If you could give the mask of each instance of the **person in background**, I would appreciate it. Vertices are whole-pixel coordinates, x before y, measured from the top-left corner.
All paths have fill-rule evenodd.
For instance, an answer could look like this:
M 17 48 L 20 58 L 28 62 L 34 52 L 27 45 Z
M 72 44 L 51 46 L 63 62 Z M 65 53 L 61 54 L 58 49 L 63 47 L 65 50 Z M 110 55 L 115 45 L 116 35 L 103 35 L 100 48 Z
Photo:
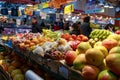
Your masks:
M 112 24 L 108 24 L 103 27 L 103 28 L 112 32 L 115 32 L 114 26 Z
M 73 34 L 77 35 L 81 34 L 81 30 L 79 24 L 78 23 L 74 23 L 70 28 L 70 34 L 72 35 Z
M 69 22 L 65 22 L 64 25 L 63 30 L 69 30 Z
M 53 25 L 54 31 L 60 30 L 60 27 L 58 26 L 58 22 L 54 22 L 54 27 Z
M 42 21 L 40 25 L 42 28 L 46 29 L 47 28 L 44 21 Z
M 42 33 L 42 27 L 38 24 L 37 19 L 36 17 L 32 17 L 32 32 L 35 33 L 39 33 L 37 32 Z
M 63 29 L 64 24 L 62 19 L 60 19 L 59 24 L 60 29 L 64 30 Z
M 88 16 L 83 19 L 83 23 L 81 25 L 81 34 L 82 34 L 88 37 L 88 39 L 90 34 L 92 30 L 92 28 L 90 26 L 90 16 Z

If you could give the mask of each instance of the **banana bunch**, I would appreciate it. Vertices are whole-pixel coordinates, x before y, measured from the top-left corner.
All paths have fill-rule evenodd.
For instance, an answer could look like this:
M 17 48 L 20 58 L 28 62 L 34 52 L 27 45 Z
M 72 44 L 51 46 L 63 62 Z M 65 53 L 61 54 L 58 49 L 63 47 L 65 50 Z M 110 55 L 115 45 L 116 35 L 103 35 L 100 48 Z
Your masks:
M 51 30 L 47 29 L 43 29 L 43 34 L 44 36 L 47 35 L 47 34 L 53 32 Z
M 92 31 L 90 35 L 90 38 L 94 39 L 97 38 L 99 40 L 103 40 L 107 38 L 111 33 L 110 31 L 102 29 L 103 30 L 97 29 L 96 29 Z
M 61 33 L 57 31 L 54 32 L 50 30 L 44 29 L 43 31 L 43 35 L 45 38 L 49 38 L 55 40 L 57 40 L 59 37 L 60 39 Z

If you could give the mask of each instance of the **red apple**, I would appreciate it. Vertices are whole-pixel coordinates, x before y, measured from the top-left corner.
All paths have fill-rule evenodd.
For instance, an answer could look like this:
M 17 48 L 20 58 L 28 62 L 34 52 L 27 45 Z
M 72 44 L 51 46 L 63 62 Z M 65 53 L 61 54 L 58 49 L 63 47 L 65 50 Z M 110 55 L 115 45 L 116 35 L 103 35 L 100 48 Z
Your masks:
M 99 68 L 96 67 L 91 65 L 87 65 L 83 67 L 82 71 L 82 75 L 85 79 L 86 80 L 97 80 L 97 76 L 100 71 Z
M 112 39 L 106 39 L 102 41 L 102 45 L 108 49 L 109 50 L 114 47 L 118 45 L 118 42 L 116 40 Z
M 75 40 L 77 41 L 71 41 L 70 45 L 73 50 L 76 50 L 80 42 L 81 41 Z
M 76 55 L 75 51 L 67 51 L 65 54 L 65 58 L 66 64 L 71 65 L 73 65 L 73 62 L 77 55 Z

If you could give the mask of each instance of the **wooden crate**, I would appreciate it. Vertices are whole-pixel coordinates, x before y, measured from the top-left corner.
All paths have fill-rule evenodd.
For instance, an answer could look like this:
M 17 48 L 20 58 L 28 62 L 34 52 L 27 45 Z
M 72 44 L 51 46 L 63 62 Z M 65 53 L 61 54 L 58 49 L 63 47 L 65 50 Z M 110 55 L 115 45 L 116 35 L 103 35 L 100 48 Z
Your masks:
M 43 57 L 37 54 L 35 54 L 31 53 L 30 55 L 30 59 L 34 60 L 37 64 L 43 65 Z
M 58 74 L 58 71 L 60 63 L 58 60 L 47 59 L 47 67 L 53 72 L 57 74 Z

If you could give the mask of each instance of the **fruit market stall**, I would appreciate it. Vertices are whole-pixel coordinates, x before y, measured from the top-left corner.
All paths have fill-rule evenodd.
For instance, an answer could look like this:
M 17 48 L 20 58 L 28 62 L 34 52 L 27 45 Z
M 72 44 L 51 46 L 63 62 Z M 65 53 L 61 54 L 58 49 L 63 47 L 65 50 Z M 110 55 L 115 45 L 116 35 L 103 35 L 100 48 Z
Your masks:
M 39 69 L 44 71 L 55 77 L 58 80 L 103 80 L 105 77 L 105 80 L 110 80 L 108 79 L 114 80 L 118 80 L 120 75 L 120 59 L 119 61 L 120 55 L 120 44 L 119 46 L 120 39 L 120 35 L 115 33 L 113 33 L 107 30 L 100 30 L 96 29 L 92 31 L 90 35 L 90 39 L 89 39 L 85 36 L 81 34 L 77 36 L 75 35 L 70 35 L 67 33 L 62 33 L 58 31 L 53 32 L 50 30 L 43 30 L 43 34 L 35 33 L 29 33 L 17 34 L 17 36 L 9 37 L 9 41 L 10 39 L 12 42 L 12 52 L 15 54 L 19 55 L 19 58 L 16 59 L 19 59 L 24 58 L 24 62 L 28 62 L 29 65 L 33 65 L 35 69 L 36 68 L 40 68 Z
M 1 46 L 4 48 L 0 48 L 1 49 L 0 56 L 0 67 L 4 68 L 3 69 L 3 72 L 7 72 L 9 74 L 3 76 L 6 76 L 7 79 L 2 79 L 3 80 L 19 80 L 17 79 L 22 80 L 27 80 L 25 79 L 30 80 L 45 80 L 43 79 L 48 80 L 50 80 L 52 78 L 54 80 L 56 80 L 53 76 L 49 75 L 51 74 L 45 71 L 43 71 L 44 69 L 39 68 L 35 62 L 31 64 L 31 62 L 30 62 L 28 57 L 25 57 L 27 56 L 20 53 L 22 52 L 15 52 L 18 50 L 14 51 L 13 48 L 8 45 L 9 44 L 3 43 L 1 41 Z M 63 78 L 59 79 L 61 80 Z M 58 78 L 57 80 L 59 80 Z M 0 78 L 1 79 L 1 76 Z M 8 78 L 9 76 L 9 79 Z

